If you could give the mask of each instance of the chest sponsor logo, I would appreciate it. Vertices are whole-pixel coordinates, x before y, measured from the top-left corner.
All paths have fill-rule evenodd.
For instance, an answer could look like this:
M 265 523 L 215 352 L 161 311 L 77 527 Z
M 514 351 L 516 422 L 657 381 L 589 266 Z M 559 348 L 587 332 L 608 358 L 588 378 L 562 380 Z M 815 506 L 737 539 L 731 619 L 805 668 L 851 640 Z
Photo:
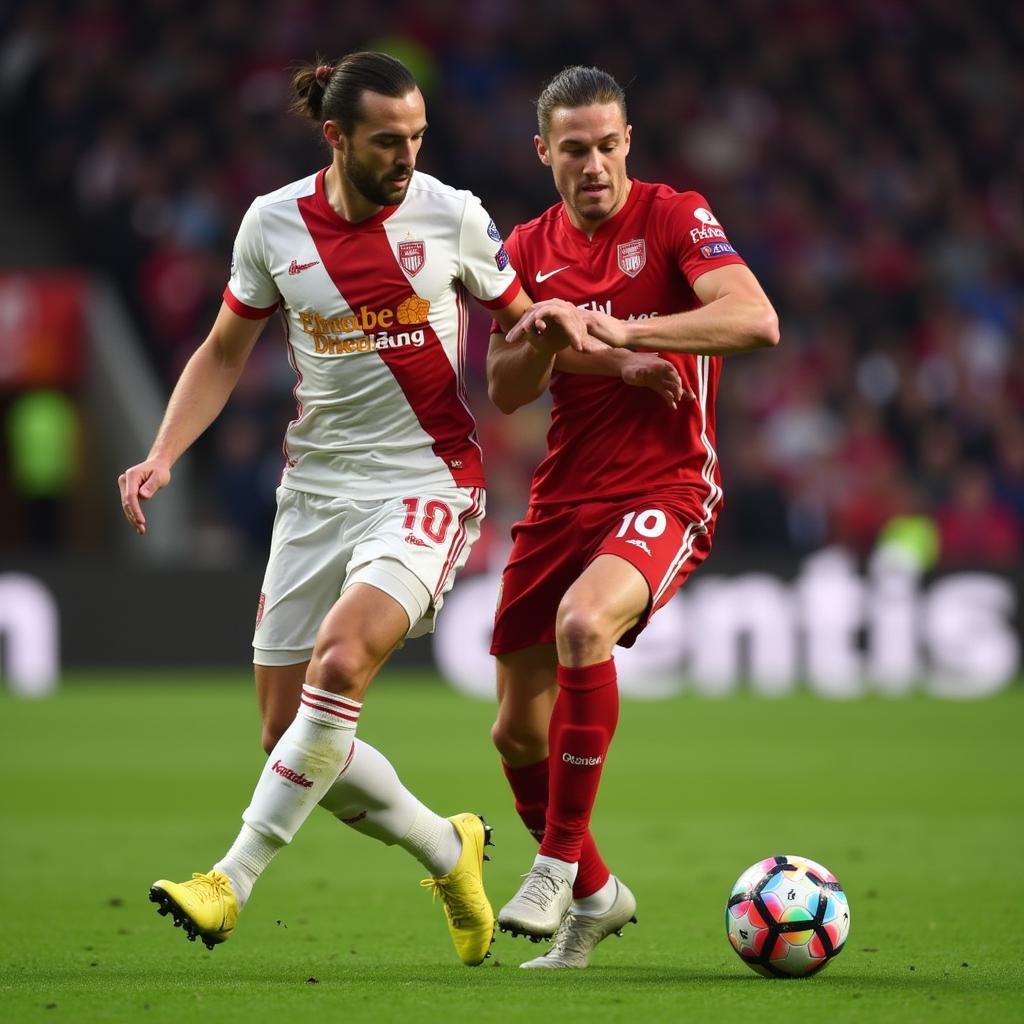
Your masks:
M 364 305 L 344 316 L 326 317 L 314 310 L 297 312 L 301 329 L 312 338 L 316 354 L 339 355 L 410 346 L 422 347 L 425 342 L 425 331 L 420 325 L 427 323 L 431 302 L 413 293 L 394 308 L 387 307 L 375 310 Z
M 710 259 L 726 255 L 736 255 L 736 251 L 729 242 L 716 242 L 701 245 L 699 250 L 701 255 L 704 259 Z
M 400 264 L 407 274 L 414 276 L 422 269 L 425 263 L 425 242 L 421 241 L 403 241 L 398 244 L 398 256 Z
M 577 304 L 578 308 L 591 310 L 609 315 L 618 315 L 621 319 L 625 319 L 629 321 L 650 319 L 659 316 L 659 311 L 643 312 L 631 312 L 625 316 L 613 313 L 613 306 L 612 299 L 610 298 L 605 300 L 593 299 Z
M 643 269 L 646 263 L 646 244 L 644 239 L 636 239 L 617 245 L 617 260 L 619 268 L 622 272 L 631 278 L 635 278 Z

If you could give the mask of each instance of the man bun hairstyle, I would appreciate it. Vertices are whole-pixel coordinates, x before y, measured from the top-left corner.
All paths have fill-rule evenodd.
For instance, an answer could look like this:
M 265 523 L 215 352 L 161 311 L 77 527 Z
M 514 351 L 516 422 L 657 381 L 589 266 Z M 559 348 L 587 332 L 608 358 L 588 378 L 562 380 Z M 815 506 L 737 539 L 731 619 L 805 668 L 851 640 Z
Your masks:
M 407 67 L 394 57 L 380 52 L 362 51 L 349 54 L 333 64 L 317 57 L 317 62 L 297 68 L 292 80 L 293 101 L 290 108 L 300 116 L 309 117 L 319 125 L 328 120 L 337 121 L 345 135 L 350 135 L 362 115 L 361 106 L 362 94 L 367 91 L 394 98 L 402 98 L 418 86 Z
M 626 121 L 625 95 L 622 88 L 611 75 L 597 68 L 575 65 L 563 69 L 546 84 L 537 102 L 538 129 L 541 137 L 547 140 L 552 114 L 556 108 L 573 108 L 598 104 L 617 103 Z

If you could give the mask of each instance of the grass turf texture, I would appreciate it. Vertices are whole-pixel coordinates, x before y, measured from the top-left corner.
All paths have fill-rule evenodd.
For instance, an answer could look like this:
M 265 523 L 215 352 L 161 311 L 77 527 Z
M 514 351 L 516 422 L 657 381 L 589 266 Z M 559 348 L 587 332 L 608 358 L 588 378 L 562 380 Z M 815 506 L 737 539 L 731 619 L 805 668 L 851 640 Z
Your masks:
M 318 811 L 263 877 L 233 939 L 211 952 L 190 943 L 146 900 L 150 881 L 207 868 L 233 838 L 262 761 L 254 702 L 246 677 L 191 675 L 68 679 L 56 699 L 32 704 L 1 696 L 3 899 L 0 1018 L 11 1022 L 304 1021 L 714 1021 L 1019 1021 L 1024 945 L 1018 877 L 1024 853 L 1019 740 L 1024 711 L 1021 686 L 991 701 L 959 704 L 917 699 L 833 704 L 802 697 L 775 702 L 744 698 L 625 704 L 597 808 L 595 829 L 607 859 L 638 895 L 640 924 L 605 942 L 586 972 L 523 972 L 516 965 L 545 948 L 499 934 L 492 959 L 473 971 L 457 964 L 439 910 L 415 884 L 423 873 L 405 853 L 373 843 Z M 487 887 L 496 908 L 514 891 L 535 850 L 515 816 L 488 737 L 493 708 L 460 698 L 430 678 L 386 675 L 372 689 L 359 733 L 388 752 L 409 787 L 442 813 L 479 809 L 496 827 Z M 808 855 L 836 871 L 851 900 L 852 934 L 842 955 L 816 978 L 793 982 L 762 980 L 737 959 L 724 937 L 724 906 L 734 878 L 753 861 L 778 852 Z

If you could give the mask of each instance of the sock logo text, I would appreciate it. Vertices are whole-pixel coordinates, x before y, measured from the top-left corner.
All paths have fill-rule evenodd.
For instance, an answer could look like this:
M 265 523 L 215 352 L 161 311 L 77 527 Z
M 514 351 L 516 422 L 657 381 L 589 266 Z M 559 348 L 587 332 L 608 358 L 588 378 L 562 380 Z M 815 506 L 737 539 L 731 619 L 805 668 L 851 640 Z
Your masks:
M 602 763 L 603 757 L 600 755 L 589 757 L 582 757 L 566 752 L 562 756 L 562 762 L 576 766 L 596 766 Z
M 286 780 L 296 784 L 305 788 L 312 788 L 313 782 L 300 773 L 296 772 L 292 769 L 286 766 L 279 759 L 274 762 L 271 770 Z

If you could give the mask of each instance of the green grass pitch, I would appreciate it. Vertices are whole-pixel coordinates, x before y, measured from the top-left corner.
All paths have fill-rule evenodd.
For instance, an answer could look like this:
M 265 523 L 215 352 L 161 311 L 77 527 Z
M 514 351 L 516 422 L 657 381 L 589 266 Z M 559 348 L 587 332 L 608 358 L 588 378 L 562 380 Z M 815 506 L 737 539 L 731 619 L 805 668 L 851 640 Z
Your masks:
M 517 965 L 541 947 L 499 935 L 492 960 L 471 971 L 454 960 L 440 910 L 417 885 L 423 872 L 404 852 L 379 846 L 318 811 L 263 877 L 232 941 L 210 952 L 190 943 L 146 899 L 150 881 L 208 868 L 232 840 L 262 761 L 257 715 L 247 676 L 190 674 L 68 678 L 56 698 L 34 704 L 0 696 L 0 839 L 2 843 L 0 1020 L 97 1022 L 492 1021 L 759 1021 L 955 1022 L 1020 1020 L 1024 947 L 1020 877 L 1024 859 L 1021 734 L 1024 723 L 1024 687 L 980 703 L 944 703 L 923 699 L 826 703 L 805 696 L 775 701 L 739 698 L 625 704 L 595 816 L 595 832 L 610 864 L 639 895 L 639 924 L 601 945 L 591 969 L 573 974 L 518 971 Z M 384 674 L 369 695 L 359 733 L 389 754 L 409 786 L 441 813 L 482 810 L 496 828 L 487 886 L 496 907 L 509 898 L 534 851 L 515 815 L 488 736 L 493 708 L 458 697 L 431 678 Z M 724 935 L 724 907 L 732 882 L 749 863 L 775 853 L 803 854 L 823 862 L 840 877 L 851 901 L 852 930 L 846 949 L 821 975 L 801 981 L 766 981 L 736 958 Z

